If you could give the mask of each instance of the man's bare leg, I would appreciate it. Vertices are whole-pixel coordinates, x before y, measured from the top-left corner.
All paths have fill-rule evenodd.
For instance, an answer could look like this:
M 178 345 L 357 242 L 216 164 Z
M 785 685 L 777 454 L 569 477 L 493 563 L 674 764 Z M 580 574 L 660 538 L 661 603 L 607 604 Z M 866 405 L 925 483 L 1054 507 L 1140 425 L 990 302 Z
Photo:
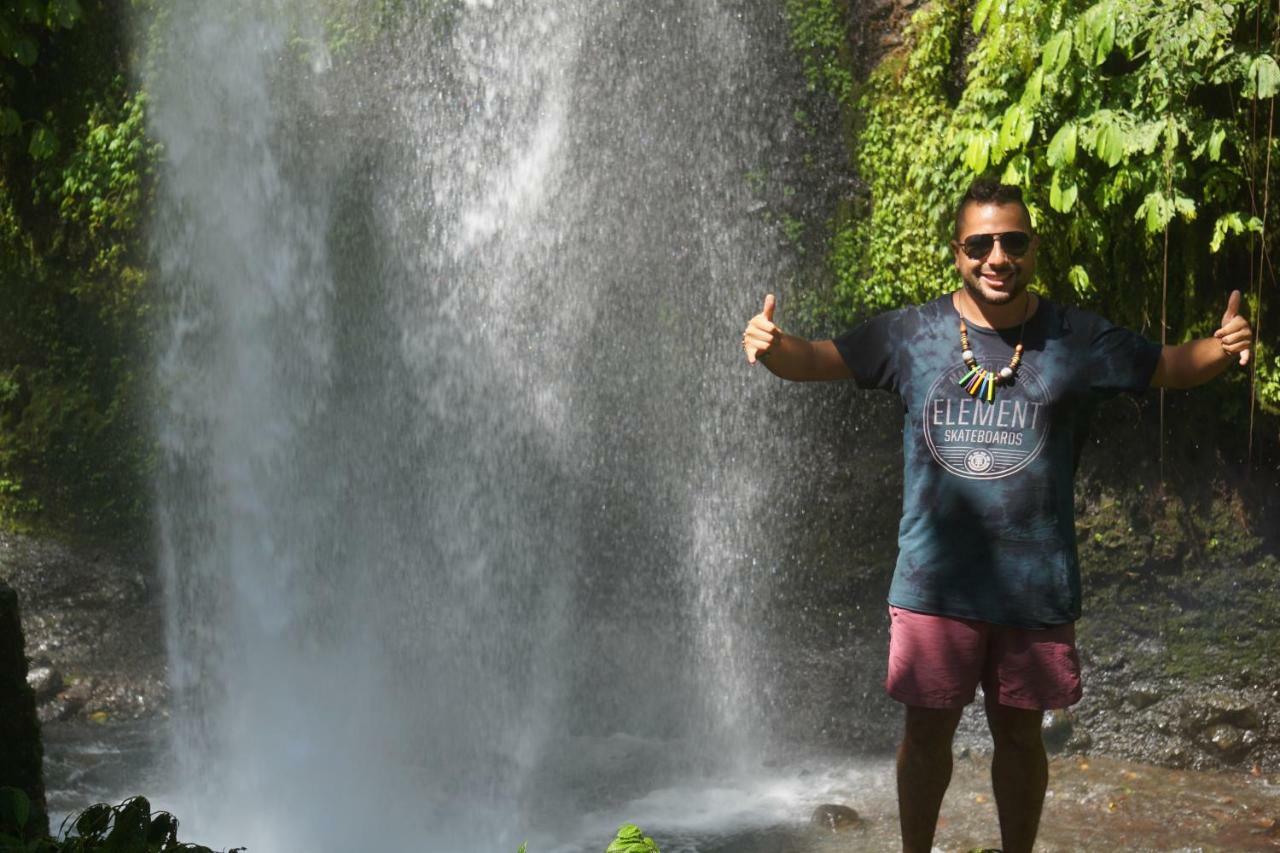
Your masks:
M 1043 712 L 1009 707 L 989 702 L 986 706 L 987 717 L 994 744 L 992 767 L 992 781 L 1005 853 L 1031 853 L 1038 829 L 1048 778 L 1047 759 L 1041 735 Z
M 897 783 L 900 818 L 904 853 L 930 853 L 940 807 L 952 774 L 952 741 L 963 709 L 935 709 L 907 706 L 904 736 L 897 755 Z

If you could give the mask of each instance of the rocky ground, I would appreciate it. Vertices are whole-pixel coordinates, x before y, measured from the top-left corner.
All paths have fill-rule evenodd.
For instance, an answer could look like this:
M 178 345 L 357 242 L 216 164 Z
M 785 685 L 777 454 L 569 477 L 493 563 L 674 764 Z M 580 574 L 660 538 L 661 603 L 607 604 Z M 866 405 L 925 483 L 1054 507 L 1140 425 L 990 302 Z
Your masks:
M 108 721 L 144 718 L 165 711 L 165 662 L 160 593 L 147 563 L 91 546 L 72 546 L 47 538 L 0 532 L 0 581 L 18 590 L 30 669 L 29 681 L 36 694 L 39 716 L 44 724 L 72 720 Z

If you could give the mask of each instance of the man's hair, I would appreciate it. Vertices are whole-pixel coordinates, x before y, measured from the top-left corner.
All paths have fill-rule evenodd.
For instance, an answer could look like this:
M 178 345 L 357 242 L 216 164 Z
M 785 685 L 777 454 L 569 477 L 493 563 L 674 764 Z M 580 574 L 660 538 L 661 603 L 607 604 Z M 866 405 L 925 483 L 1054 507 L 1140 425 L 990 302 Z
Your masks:
M 969 204 L 994 205 L 1016 204 L 1021 208 L 1030 226 L 1030 213 L 1023 199 L 1021 189 L 1014 185 L 1003 184 L 992 178 L 979 178 L 972 183 L 958 205 L 955 212 L 954 236 L 959 237 L 962 219 L 966 208 Z

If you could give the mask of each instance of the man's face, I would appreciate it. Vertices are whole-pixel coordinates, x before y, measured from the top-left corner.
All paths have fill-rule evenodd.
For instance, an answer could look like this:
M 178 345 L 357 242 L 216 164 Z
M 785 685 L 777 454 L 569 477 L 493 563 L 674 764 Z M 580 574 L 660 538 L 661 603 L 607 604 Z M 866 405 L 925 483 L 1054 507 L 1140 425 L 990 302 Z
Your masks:
M 976 235 L 1004 234 L 1010 232 L 1032 233 L 1030 224 L 1021 206 L 1015 203 L 1005 204 L 986 204 L 970 203 L 963 209 L 958 234 L 952 245 L 956 267 L 970 296 L 976 301 L 992 305 L 1008 304 L 1026 289 L 1034 274 L 1038 238 L 1032 236 L 1026 249 L 1019 255 L 1010 252 L 1000 239 L 995 239 L 985 256 L 971 257 L 963 249 L 965 240 Z

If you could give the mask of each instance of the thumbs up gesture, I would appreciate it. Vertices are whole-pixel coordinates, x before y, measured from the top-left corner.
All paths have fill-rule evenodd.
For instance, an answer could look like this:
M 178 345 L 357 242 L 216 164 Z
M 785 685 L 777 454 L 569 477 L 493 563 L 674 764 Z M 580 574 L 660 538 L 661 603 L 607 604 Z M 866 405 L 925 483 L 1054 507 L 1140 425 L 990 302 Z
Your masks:
M 1238 355 L 1240 366 L 1248 365 L 1253 339 L 1253 332 L 1247 320 L 1240 315 L 1241 295 L 1240 290 L 1234 290 L 1230 295 L 1227 307 L 1222 319 L 1221 326 L 1213 335 L 1220 340 L 1224 352 L 1230 355 Z
M 782 330 L 772 322 L 777 300 L 772 293 L 765 296 L 762 311 L 750 319 L 743 335 L 742 343 L 748 362 L 753 364 L 759 359 L 765 359 L 773 347 L 780 342 L 783 336 Z

